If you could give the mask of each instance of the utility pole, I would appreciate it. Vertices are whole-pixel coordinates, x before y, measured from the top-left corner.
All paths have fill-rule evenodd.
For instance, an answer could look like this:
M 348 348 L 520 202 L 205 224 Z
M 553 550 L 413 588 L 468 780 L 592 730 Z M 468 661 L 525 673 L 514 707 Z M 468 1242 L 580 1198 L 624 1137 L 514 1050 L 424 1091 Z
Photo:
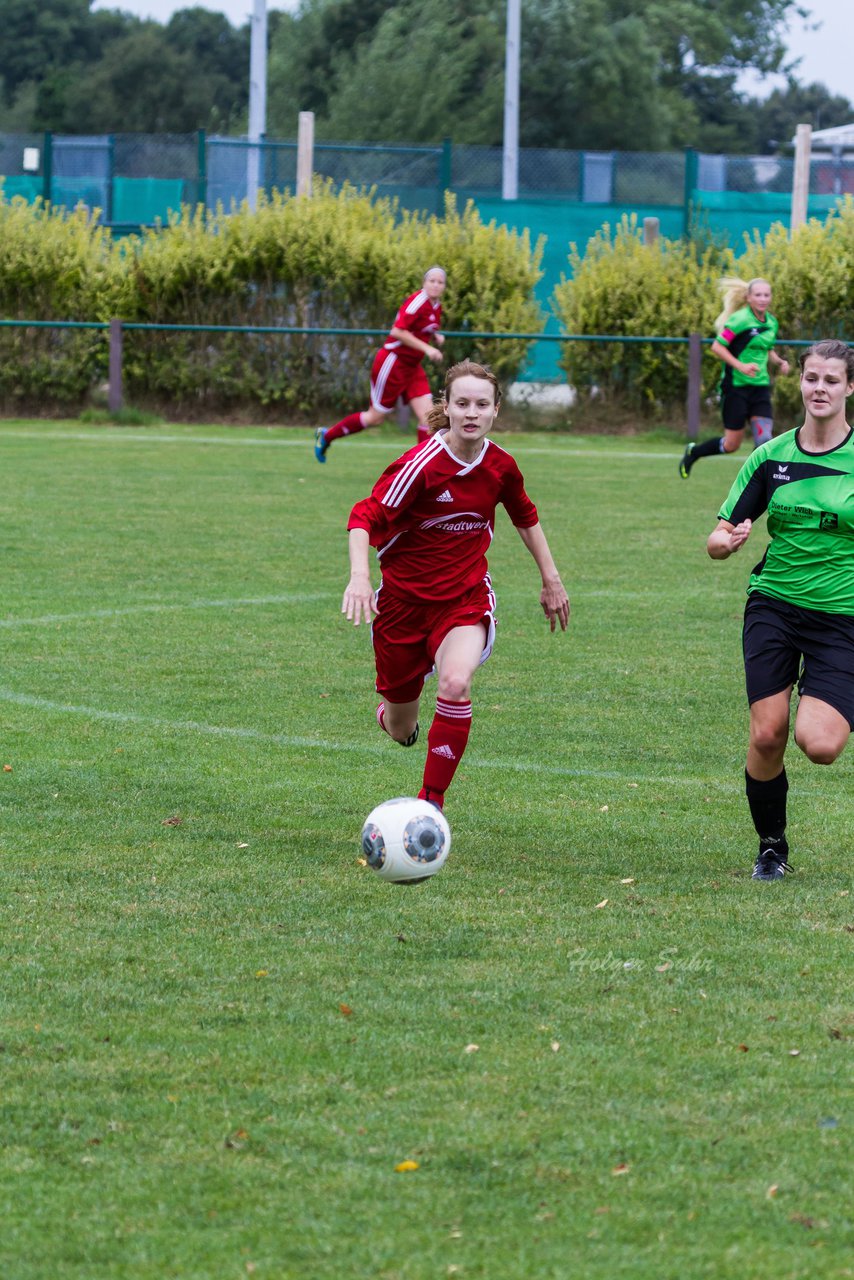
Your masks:
M 807 221 L 810 174 L 811 146 L 811 124 L 801 123 L 797 125 L 790 228 L 790 234 Z
M 505 60 L 504 124 L 503 149 L 502 198 L 506 200 L 517 200 L 518 194 L 519 87 L 520 77 L 520 0 L 507 0 Z
M 262 144 L 266 131 L 267 32 L 267 11 L 266 0 L 254 0 L 254 8 L 251 25 L 249 104 L 249 129 L 248 136 L 250 144 L 247 163 L 247 198 L 250 209 L 256 209 L 259 186 L 263 185 L 261 160 L 262 154 Z

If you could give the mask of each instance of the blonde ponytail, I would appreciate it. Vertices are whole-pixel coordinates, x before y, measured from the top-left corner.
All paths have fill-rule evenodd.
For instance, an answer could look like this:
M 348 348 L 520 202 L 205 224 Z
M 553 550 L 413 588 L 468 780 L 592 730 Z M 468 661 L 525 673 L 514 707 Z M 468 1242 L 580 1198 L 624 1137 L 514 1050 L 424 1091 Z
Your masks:
M 715 333 L 719 334 L 730 317 L 747 304 L 749 294 L 755 284 L 768 282 L 761 277 L 757 277 L 747 281 L 734 277 L 723 277 L 718 283 L 718 288 L 723 296 L 723 310 L 714 323 Z

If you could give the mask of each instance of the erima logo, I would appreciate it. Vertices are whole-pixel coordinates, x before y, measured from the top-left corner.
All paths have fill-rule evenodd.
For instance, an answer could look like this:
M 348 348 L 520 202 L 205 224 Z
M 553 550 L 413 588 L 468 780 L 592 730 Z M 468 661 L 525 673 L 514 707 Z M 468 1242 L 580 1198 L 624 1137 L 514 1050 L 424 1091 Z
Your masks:
M 449 502 L 453 501 L 452 495 L 450 493 L 448 489 L 444 490 L 436 499 L 437 502 Z
M 441 757 L 456 761 L 456 757 L 450 746 L 443 744 L 440 746 L 431 749 L 431 754 L 435 754 Z
M 787 474 L 789 464 L 778 464 L 777 469 L 773 476 L 773 480 L 785 481 L 789 481 L 793 478 Z

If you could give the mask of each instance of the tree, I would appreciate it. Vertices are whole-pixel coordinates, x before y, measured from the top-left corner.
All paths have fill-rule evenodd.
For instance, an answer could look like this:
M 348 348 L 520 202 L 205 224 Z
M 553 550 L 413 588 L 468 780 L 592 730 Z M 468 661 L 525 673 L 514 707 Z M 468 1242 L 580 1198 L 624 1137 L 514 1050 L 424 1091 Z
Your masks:
M 800 85 L 790 79 L 785 89 L 775 91 L 756 108 L 756 123 L 757 151 L 771 153 L 790 147 L 798 123 L 811 123 L 815 130 L 850 124 L 854 119 L 854 105 L 842 95 L 834 95 L 821 84 Z

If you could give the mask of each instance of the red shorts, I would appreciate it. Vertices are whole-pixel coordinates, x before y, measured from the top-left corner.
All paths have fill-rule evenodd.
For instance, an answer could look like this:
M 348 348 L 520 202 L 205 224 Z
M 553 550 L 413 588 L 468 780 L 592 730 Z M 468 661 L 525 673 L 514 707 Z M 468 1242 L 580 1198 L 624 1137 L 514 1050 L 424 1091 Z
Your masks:
M 424 682 L 434 669 L 436 652 L 448 633 L 456 627 L 484 624 L 486 632 L 481 664 L 491 656 L 495 635 L 495 598 L 488 574 L 483 581 L 465 596 L 456 600 L 430 603 L 414 603 L 378 591 L 378 613 L 372 623 L 372 638 L 377 672 L 376 689 L 388 702 L 401 703 L 414 701 L 420 697 Z
M 431 395 L 428 379 L 420 363 L 415 364 L 400 357 L 397 352 L 381 348 L 377 353 L 373 362 L 370 382 L 372 407 L 381 412 L 390 412 L 396 405 L 398 398 L 402 397 L 406 403 L 419 396 Z

